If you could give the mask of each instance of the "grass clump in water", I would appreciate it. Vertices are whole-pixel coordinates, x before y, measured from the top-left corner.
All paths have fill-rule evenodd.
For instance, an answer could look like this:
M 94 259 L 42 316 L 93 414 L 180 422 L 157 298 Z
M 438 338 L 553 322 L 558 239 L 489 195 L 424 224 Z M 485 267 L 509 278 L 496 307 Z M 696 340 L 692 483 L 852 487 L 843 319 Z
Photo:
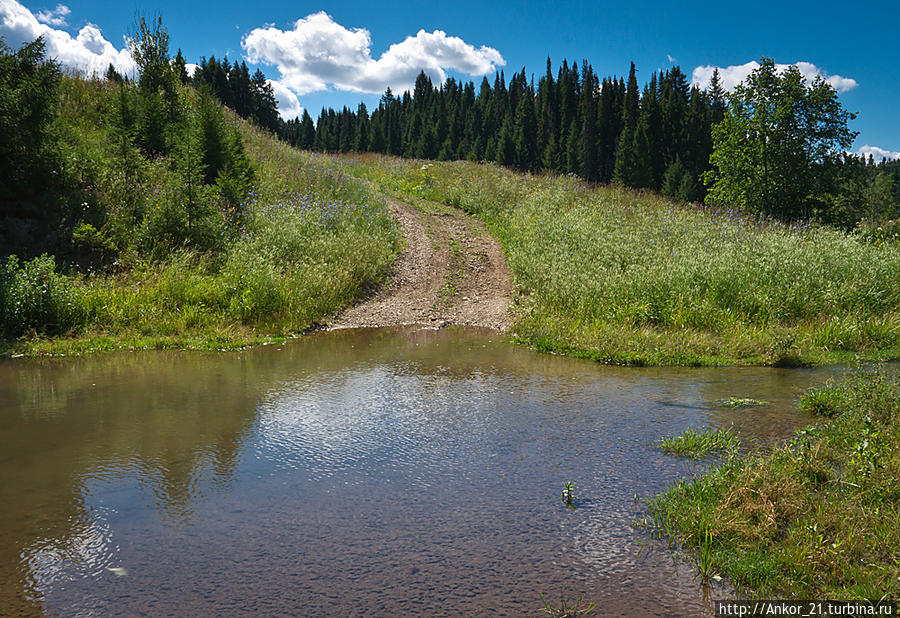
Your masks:
M 718 402 L 723 407 L 734 409 L 738 409 L 763 406 L 767 405 L 767 402 L 750 398 L 740 398 L 731 396 Z
M 689 429 L 680 435 L 663 437 L 659 443 L 661 450 L 670 454 L 697 459 L 704 457 L 715 451 L 731 454 L 736 453 L 740 445 L 740 440 L 732 428 L 721 428 L 719 429 L 708 429 L 701 431 Z
M 519 174 L 495 165 L 466 162 L 424 162 L 369 155 L 345 159 L 348 171 L 368 179 L 387 192 L 445 203 L 479 216 L 502 245 L 518 288 L 528 296 L 512 332 L 517 340 L 542 350 L 615 363 L 643 365 L 712 365 L 735 364 L 794 366 L 839 362 L 858 357 L 881 359 L 900 356 L 900 246 L 888 243 L 877 246 L 840 231 L 804 223 L 789 224 L 728 210 L 674 202 L 659 195 L 612 186 L 595 186 L 571 176 Z
M 596 604 L 592 602 L 585 602 L 580 598 L 575 604 L 571 605 L 563 598 L 558 607 L 551 605 L 546 599 L 543 594 L 540 595 L 543 605 L 543 615 L 553 618 L 566 618 L 589 615 L 596 608 Z
M 703 560 L 706 570 L 729 576 L 742 594 L 804 598 L 879 599 L 900 597 L 900 483 L 900 377 L 861 373 L 842 381 L 811 390 L 801 401 L 801 408 L 823 417 L 823 422 L 801 429 L 788 443 L 772 450 L 732 459 L 695 480 L 678 482 L 669 491 L 651 500 L 650 513 L 656 530 L 676 538 Z

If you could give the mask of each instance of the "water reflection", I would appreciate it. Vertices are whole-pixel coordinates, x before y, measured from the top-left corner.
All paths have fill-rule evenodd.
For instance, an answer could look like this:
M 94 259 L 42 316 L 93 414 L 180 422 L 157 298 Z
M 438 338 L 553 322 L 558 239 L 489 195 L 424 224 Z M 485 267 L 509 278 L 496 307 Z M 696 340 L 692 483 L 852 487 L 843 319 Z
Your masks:
M 690 463 L 660 454 L 654 443 L 660 435 L 695 427 L 732 425 L 761 444 L 780 439 L 806 420 L 792 408 L 797 394 L 832 371 L 753 369 L 625 369 L 536 354 L 474 330 L 375 329 L 320 333 L 293 344 L 232 354 L 146 353 L 63 360 L 15 361 L 0 363 L 0 603 L 12 613 L 109 614 L 237 614 L 303 611 L 330 613 L 522 613 L 540 608 L 539 592 L 604 601 L 606 613 L 632 613 L 637 602 L 646 613 L 697 614 L 705 606 L 691 572 L 673 564 L 666 550 L 633 530 L 633 495 L 651 495 L 694 469 Z M 730 396 L 764 399 L 765 407 L 730 411 L 712 403 Z M 565 480 L 578 481 L 579 510 L 563 509 L 558 494 Z
M 66 581 L 103 576 L 119 547 L 110 525 L 110 517 L 138 509 L 150 509 L 169 522 L 190 519 L 194 507 L 210 490 L 226 488 L 234 477 L 241 446 L 252 426 L 255 394 L 248 386 L 248 364 L 232 359 L 230 366 L 207 355 L 138 354 L 109 356 L 88 359 L 5 362 L 0 367 L 0 399 L 2 406 L 0 485 L 3 489 L 0 516 L 5 528 L 0 537 L 0 595 L 24 610 L 35 611 L 37 601 Z M 104 507 L 109 495 L 126 495 L 130 504 L 125 509 Z

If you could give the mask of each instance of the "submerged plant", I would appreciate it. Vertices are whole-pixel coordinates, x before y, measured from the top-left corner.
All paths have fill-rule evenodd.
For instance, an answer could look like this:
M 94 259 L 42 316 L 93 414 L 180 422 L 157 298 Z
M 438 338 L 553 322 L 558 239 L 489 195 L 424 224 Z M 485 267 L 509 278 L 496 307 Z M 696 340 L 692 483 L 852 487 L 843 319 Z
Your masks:
M 574 509 L 577 507 L 573 503 L 575 496 L 574 491 L 577 483 L 567 481 L 564 485 L 562 492 L 562 500 L 566 507 Z
M 566 618 L 586 615 L 592 612 L 596 608 L 596 604 L 592 602 L 583 603 L 583 597 L 580 597 L 578 601 L 573 605 L 569 606 L 565 599 L 561 599 L 559 608 L 552 607 L 541 592 L 540 596 L 544 606 L 544 611 L 545 615 L 555 618 Z

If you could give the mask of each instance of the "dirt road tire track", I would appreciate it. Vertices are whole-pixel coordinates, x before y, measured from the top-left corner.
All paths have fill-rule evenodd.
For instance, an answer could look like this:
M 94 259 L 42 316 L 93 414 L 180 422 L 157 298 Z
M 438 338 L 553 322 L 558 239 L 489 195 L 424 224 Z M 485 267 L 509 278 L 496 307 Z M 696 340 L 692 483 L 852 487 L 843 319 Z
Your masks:
M 486 231 L 480 221 L 468 216 L 461 211 L 441 205 L 419 207 L 388 197 L 389 209 L 400 225 L 405 245 L 385 283 L 368 298 L 351 307 L 327 324 L 328 329 L 419 324 L 439 327 L 453 324 L 488 327 L 504 331 L 511 325 L 510 305 L 514 292 L 510 272 L 500 246 Z

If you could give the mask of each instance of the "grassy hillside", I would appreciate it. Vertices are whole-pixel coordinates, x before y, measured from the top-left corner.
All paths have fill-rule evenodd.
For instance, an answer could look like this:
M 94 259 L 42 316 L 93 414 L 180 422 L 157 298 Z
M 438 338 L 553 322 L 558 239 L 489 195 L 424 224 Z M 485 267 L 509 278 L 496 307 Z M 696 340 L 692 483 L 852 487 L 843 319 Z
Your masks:
M 14 203 L 8 201 L 0 225 L 9 251 L 17 252 L 0 266 L 0 325 L 5 353 L 71 353 L 134 347 L 230 347 L 298 334 L 326 314 L 356 298 L 362 289 L 378 281 L 396 254 L 399 236 L 381 197 L 328 161 L 293 150 L 185 87 L 179 90 L 182 112 L 169 154 L 148 154 L 120 120 L 126 113 L 141 114 L 134 91 L 109 81 L 63 77 L 58 86 L 58 112 L 47 132 L 55 153 L 52 173 L 63 179 Z M 215 179 L 204 183 L 204 168 L 191 168 L 189 136 L 220 140 L 246 168 L 239 188 L 225 166 Z
M 513 331 L 520 340 L 540 349 L 615 363 L 702 365 L 731 364 L 819 364 L 855 358 L 884 359 L 900 356 L 900 248 L 897 244 L 865 242 L 858 237 L 823 227 L 783 224 L 772 220 L 749 217 L 735 211 L 697 207 L 654 195 L 611 186 L 591 186 L 572 176 L 521 175 L 497 166 L 463 162 L 435 163 L 368 155 L 343 159 L 348 172 L 371 180 L 384 191 L 451 204 L 481 217 L 504 246 L 517 285 L 527 296 Z

